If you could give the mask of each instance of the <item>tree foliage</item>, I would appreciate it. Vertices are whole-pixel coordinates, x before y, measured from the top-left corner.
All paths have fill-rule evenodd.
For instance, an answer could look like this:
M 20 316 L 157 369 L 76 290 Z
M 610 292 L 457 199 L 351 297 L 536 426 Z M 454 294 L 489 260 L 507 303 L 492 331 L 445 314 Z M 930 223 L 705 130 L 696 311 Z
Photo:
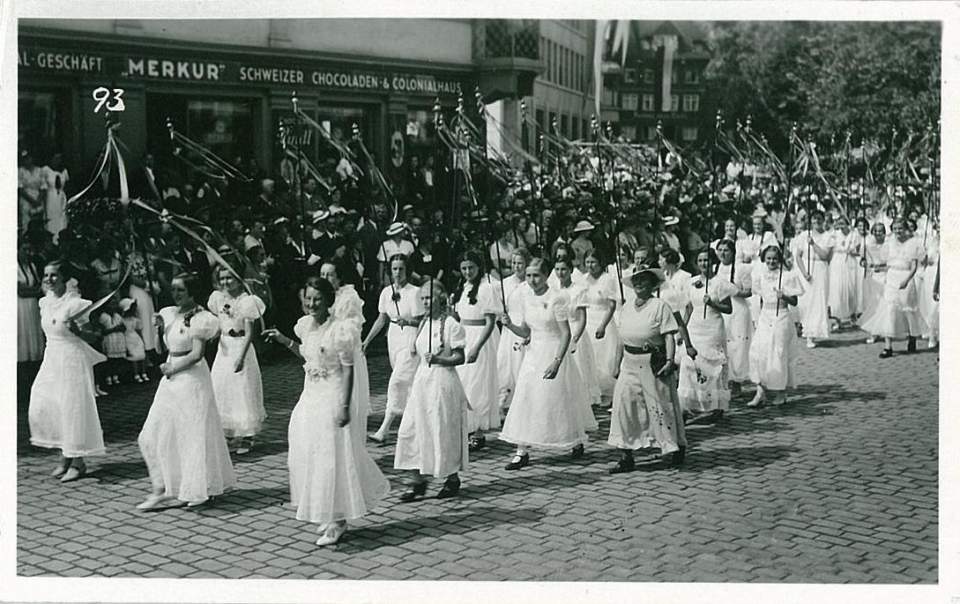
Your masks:
M 713 57 L 706 71 L 711 94 L 725 114 L 728 123 L 752 115 L 754 128 L 768 135 L 775 149 L 782 151 L 794 122 L 808 138 L 826 142 L 833 136 L 840 143 L 849 129 L 855 143 L 866 138 L 888 141 L 894 128 L 902 132 L 924 130 L 940 116 L 940 45 L 942 28 L 939 22 L 719 22 L 708 25 Z

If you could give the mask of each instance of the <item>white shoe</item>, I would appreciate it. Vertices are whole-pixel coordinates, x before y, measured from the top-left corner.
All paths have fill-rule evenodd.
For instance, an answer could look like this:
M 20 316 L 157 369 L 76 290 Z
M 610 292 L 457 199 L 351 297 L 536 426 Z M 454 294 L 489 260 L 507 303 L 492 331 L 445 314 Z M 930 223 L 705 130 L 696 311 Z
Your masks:
M 95 395 L 98 396 L 106 396 L 108 393 L 102 389 L 101 389 L 99 385 L 95 385 Z
M 867 344 L 871 344 L 875 343 L 876 339 L 872 336 L 871 336 L 867 338 L 865 342 Z
M 746 406 L 751 408 L 758 407 L 764 404 L 765 400 L 765 396 L 758 393 L 753 399 L 746 404 Z
M 140 374 L 140 376 L 143 383 L 147 383 L 150 382 L 150 378 L 148 374 L 144 373 Z
M 136 506 L 136 509 L 145 511 L 157 509 L 165 507 L 169 507 L 172 503 L 177 501 L 174 497 L 166 496 L 165 494 L 155 495 L 152 494 L 142 503 Z
M 327 528 L 324 534 L 316 541 L 316 545 L 320 546 L 335 545 L 346 531 L 346 522 L 342 522 L 340 523 L 335 523 Z
M 806 346 L 808 349 L 812 349 L 816 347 L 816 345 L 813 339 L 808 338 L 807 341 Z
M 928 349 L 933 349 L 937 347 L 938 343 L 937 339 L 931 338 L 928 343 Z

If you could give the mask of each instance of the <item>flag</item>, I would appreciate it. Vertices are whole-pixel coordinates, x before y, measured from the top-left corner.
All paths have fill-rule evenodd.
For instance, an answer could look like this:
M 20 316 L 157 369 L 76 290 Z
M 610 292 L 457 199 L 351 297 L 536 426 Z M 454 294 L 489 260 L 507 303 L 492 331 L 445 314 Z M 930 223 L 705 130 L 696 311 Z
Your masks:
M 679 46 L 679 41 L 677 36 L 672 34 L 654 35 L 654 47 L 662 50 L 662 57 L 658 51 L 658 60 L 662 60 L 662 63 L 657 66 L 661 68 L 662 75 L 661 82 L 661 110 L 669 113 L 672 109 L 671 99 L 672 91 L 672 81 L 674 66 L 674 59 Z
M 592 69 L 595 108 L 593 113 L 600 119 L 601 111 L 600 109 L 603 85 L 603 76 L 602 69 L 603 57 L 610 28 L 611 21 L 606 20 L 597 20 L 594 35 L 594 43 Z

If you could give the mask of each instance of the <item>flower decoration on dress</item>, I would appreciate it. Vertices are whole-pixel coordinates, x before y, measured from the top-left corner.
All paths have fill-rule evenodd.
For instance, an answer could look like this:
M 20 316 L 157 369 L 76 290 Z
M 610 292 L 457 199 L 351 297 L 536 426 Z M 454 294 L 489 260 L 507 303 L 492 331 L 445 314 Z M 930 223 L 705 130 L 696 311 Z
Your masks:
M 304 370 L 306 375 L 309 380 L 314 382 L 327 379 L 330 375 L 331 371 L 326 368 L 313 363 L 306 363 L 304 366 Z

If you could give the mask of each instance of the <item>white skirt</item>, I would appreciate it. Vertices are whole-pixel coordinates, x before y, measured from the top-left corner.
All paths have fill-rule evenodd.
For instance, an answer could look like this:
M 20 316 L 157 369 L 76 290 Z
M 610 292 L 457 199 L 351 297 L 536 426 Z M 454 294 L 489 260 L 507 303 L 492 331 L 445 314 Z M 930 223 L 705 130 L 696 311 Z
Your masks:
M 366 418 L 362 411 L 362 406 L 353 398 L 350 423 L 344 427 L 337 426 L 337 418 L 343 397 L 342 376 L 337 374 L 328 379 L 306 379 L 303 392 L 291 415 L 288 428 L 289 449 L 288 462 L 290 477 L 291 504 L 295 508 L 297 519 L 320 524 L 360 518 L 381 501 L 390 490 L 389 483 L 365 449 Z
M 851 264 L 855 267 L 856 263 L 850 256 L 844 254 L 840 256 L 835 256 L 829 264 L 828 303 L 831 315 L 841 321 L 848 321 L 856 312 L 856 290 L 854 273 L 851 269 Z
M 138 439 L 139 446 L 147 466 L 154 490 L 163 488 L 165 495 L 189 502 L 205 500 L 209 497 L 219 495 L 237 483 L 216 406 L 210 373 L 203 359 L 170 378 L 165 377 L 161 380 L 148 415 Z
M 828 308 L 829 268 L 826 262 L 812 260 L 810 272 L 813 281 L 803 283 L 807 290 L 798 298 L 798 307 L 800 315 L 800 320 L 803 326 L 803 336 L 809 338 L 828 338 L 830 334 L 830 326 Z M 804 279 L 801 274 L 800 279 Z
M 922 317 L 927 327 L 923 335 L 927 337 L 939 338 L 939 308 L 940 302 L 933 299 L 934 286 L 936 282 L 937 268 L 936 264 L 924 267 L 922 280 L 920 284 L 919 291 L 918 306 Z
M 456 371 L 452 367 L 436 366 L 427 367 L 424 363 L 418 370 L 413 382 L 407 408 L 402 419 L 397 436 L 394 468 L 404 470 L 416 470 L 425 475 L 443 478 L 467 468 L 468 458 L 467 397 Z
M 129 295 L 137 302 L 137 314 L 142 326 L 141 332 L 145 350 L 151 351 L 156 349 L 157 329 L 153 327 L 153 317 L 155 313 L 155 309 L 152 297 L 143 289 L 135 285 L 130 285 L 129 290 Z
M 497 352 L 499 343 L 496 337 L 497 332 L 495 327 L 490 336 L 479 351 L 477 359 L 474 363 L 460 365 L 455 368 L 472 409 L 468 414 L 468 428 L 471 433 L 477 430 L 487 430 L 500 427 L 500 411 L 498 403 L 499 388 L 497 370 Z M 473 348 L 479 340 L 485 327 L 478 325 L 462 325 L 466 335 L 465 351 Z
M 388 348 L 389 358 L 392 369 L 388 383 L 386 408 L 389 413 L 402 414 L 405 408 L 409 394 L 411 384 L 419 362 L 419 356 L 413 353 L 414 345 L 418 332 L 417 327 L 409 326 L 402 328 L 395 324 L 391 323 L 388 329 Z
M 41 317 L 37 298 L 27 298 L 17 297 L 17 362 L 38 361 L 44 357 L 44 336 L 41 325 Z
M 601 392 L 601 396 L 609 400 L 612 396 L 616 380 L 613 376 L 618 350 L 621 345 L 618 329 L 612 320 L 607 325 L 603 338 L 599 340 L 595 339 L 595 334 L 602 321 L 606 308 L 601 306 L 590 306 L 587 311 L 587 324 L 583 338 L 590 338 L 596 362 L 597 378 Z
M 577 378 L 575 382 L 577 389 L 573 395 L 581 411 L 581 417 L 584 428 L 588 432 L 598 430 L 598 425 L 593 412 L 593 406 L 601 405 L 601 397 L 599 383 L 597 378 L 596 361 L 594 356 L 592 343 L 584 333 L 579 340 L 575 353 L 567 353 L 567 362 L 571 362 L 576 369 Z
M 749 356 L 751 336 L 753 329 L 753 323 L 751 319 L 750 308 L 746 298 L 731 297 L 732 307 L 732 314 L 722 314 L 726 339 L 726 348 L 728 363 L 728 378 L 735 382 L 745 382 L 749 380 Z
M 60 449 L 65 457 L 73 458 L 104 454 L 105 450 L 102 432 L 95 399 L 93 365 L 103 361 L 105 357 L 81 341 L 56 339 L 48 342 L 42 363 L 31 389 L 28 416 L 32 444 L 39 447 Z
M 498 397 L 499 409 L 508 409 L 512 400 L 518 372 L 526 350 L 524 340 L 505 327 L 501 332 L 497 353 Z
M 710 318 L 703 320 L 693 317 L 687 327 L 693 345 L 697 352 L 696 360 L 691 359 L 688 354 L 683 355 L 680 367 L 678 393 L 680 403 L 685 410 L 693 412 L 706 412 L 718 410 L 725 410 L 729 408 L 730 394 L 727 384 L 727 358 L 725 350 L 726 339 L 723 326 L 723 321 L 719 318 Z
M 675 388 L 671 382 L 655 377 L 650 366 L 650 354 L 636 355 L 625 353 L 620 370 L 620 375 L 615 388 L 608 444 L 617 448 L 633 450 L 657 446 L 663 454 L 671 453 L 686 445 L 685 431 L 680 407 Z
M 910 273 L 907 269 L 888 268 L 887 275 L 882 294 L 872 315 L 860 327 L 869 333 L 888 338 L 918 337 L 928 329 L 919 309 L 917 285 L 915 279 L 910 279 L 906 288 L 901 289 L 900 286 Z
M 243 338 L 222 334 L 219 343 L 217 355 L 211 370 L 212 381 L 223 430 L 227 437 L 252 437 L 259 433 L 267 416 L 264 406 L 261 373 L 253 344 L 248 348 L 243 368 L 239 373 L 234 373 L 234 366 L 242 348 Z
M 778 391 L 793 387 L 795 383 L 794 367 L 798 352 L 795 327 L 787 309 L 781 307 L 778 314 L 776 309 L 763 309 L 757 321 L 757 329 L 752 340 L 750 350 L 750 378 L 752 382 L 770 390 Z
M 514 444 L 559 449 L 571 448 L 588 440 L 583 423 L 584 418 L 581 407 L 573 396 L 577 390 L 576 381 L 579 376 L 573 364 L 566 359 L 562 362 L 555 378 L 551 380 L 544 379 L 543 374 L 553 361 L 559 342 L 559 337 L 539 337 L 534 334 L 519 371 L 513 402 L 503 424 L 500 439 Z

